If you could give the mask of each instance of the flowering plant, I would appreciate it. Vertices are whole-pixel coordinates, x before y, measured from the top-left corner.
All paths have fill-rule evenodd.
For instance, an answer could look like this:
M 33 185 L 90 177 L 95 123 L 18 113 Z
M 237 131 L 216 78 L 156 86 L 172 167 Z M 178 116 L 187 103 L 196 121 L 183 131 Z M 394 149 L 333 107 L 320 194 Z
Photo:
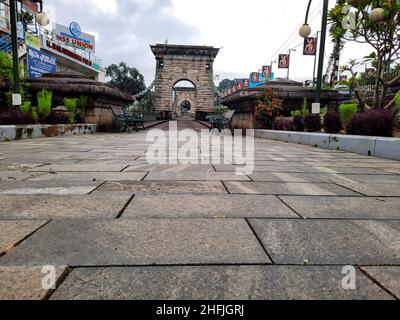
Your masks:
M 262 95 L 258 96 L 257 101 L 258 99 L 258 103 L 256 106 L 255 115 L 256 119 L 262 122 L 263 126 L 268 129 L 272 129 L 272 124 L 277 117 L 279 116 L 282 109 L 283 99 L 274 98 L 272 95 L 272 88 L 268 88 L 266 93 Z

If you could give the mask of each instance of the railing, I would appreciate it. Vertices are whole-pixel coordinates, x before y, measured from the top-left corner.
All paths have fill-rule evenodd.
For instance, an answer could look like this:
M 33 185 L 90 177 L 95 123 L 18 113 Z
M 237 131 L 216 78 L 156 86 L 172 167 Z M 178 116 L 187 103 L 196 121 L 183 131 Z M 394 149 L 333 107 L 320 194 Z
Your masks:
M 3 34 L 5 35 L 0 35 L 0 51 L 5 51 L 3 52 L 11 53 L 12 51 L 12 43 L 11 36 L 8 34 Z M 18 40 L 18 47 L 20 47 L 23 43 L 23 41 L 19 39 Z

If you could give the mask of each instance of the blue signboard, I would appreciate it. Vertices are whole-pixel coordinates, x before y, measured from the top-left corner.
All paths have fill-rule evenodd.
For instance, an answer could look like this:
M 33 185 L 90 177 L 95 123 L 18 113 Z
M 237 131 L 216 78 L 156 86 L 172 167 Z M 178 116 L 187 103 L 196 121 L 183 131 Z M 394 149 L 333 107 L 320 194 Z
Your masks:
M 56 58 L 48 54 L 42 52 L 32 47 L 28 46 L 28 78 L 34 78 L 41 77 L 43 74 L 56 72 Z

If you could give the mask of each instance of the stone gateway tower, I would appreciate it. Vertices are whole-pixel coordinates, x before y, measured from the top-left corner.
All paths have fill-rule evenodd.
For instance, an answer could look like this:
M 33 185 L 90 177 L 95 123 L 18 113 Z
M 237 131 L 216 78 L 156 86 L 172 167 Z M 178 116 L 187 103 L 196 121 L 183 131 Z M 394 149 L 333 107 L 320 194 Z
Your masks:
M 176 105 L 173 100 L 174 96 L 173 91 L 176 84 L 181 81 L 188 81 L 194 86 L 195 94 L 194 93 L 195 101 L 192 101 L 196 108 L 196 119 L 204 119 L 207 114 L 213 111 L 215 93 L 213 83 L 213 63 L 220 49 L 208 46 L 171 45 L 165 44 L 151 45 L 151 50 L 155 56 L 157 64 L 156 69 L 155 100 L 155 111 L 164 113 L 166 117 L 172 117 Z

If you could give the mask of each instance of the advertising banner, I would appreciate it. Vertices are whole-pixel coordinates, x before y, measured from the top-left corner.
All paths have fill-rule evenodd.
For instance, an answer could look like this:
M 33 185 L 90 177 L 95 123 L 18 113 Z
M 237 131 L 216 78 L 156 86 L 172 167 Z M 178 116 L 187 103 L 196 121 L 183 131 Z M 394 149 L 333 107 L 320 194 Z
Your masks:
M 41 77 L 43 74 L 48 73 L 56 72 L 57 69 L 56 64 L 56 58 L 52 56 L 42 52 L 38 50 L 33 47 L 28 46 L 28 78 L 34 78 Z
M 288 54 L 280 54 L 279 56 L 278 67 L 282 69 L 288 69 L 289 67 L 289 62 L 290 64 L 289 59 L 290 59 Z
M 262 70 L 264 79 L 267 81 L 269 81 L 271 76 L 271 70 L 272 72 L 271 66 L 263 66 Z
M 78 23 L 72 22 L 69 27 L 64 26 L 59 24 L 55 24 L 55 27 L 53 31 L 56 35 L 57 41 L 68 47 L 74 48 L 88 52 L 95 53 L 95 37 L 86 33 L 82 32 L 80 27 Z
M 26 44 L 31 47 L 33 47 L 37 49 L 40 49 L 41 45 L 41 41 L 40 38 L 33 35 L 27 32 L 25 34 Z
M 318 40 L 318 38 L 316 37 L 308 37 L 304 39 L 303 55 L 315 56 L 317 52 Z

